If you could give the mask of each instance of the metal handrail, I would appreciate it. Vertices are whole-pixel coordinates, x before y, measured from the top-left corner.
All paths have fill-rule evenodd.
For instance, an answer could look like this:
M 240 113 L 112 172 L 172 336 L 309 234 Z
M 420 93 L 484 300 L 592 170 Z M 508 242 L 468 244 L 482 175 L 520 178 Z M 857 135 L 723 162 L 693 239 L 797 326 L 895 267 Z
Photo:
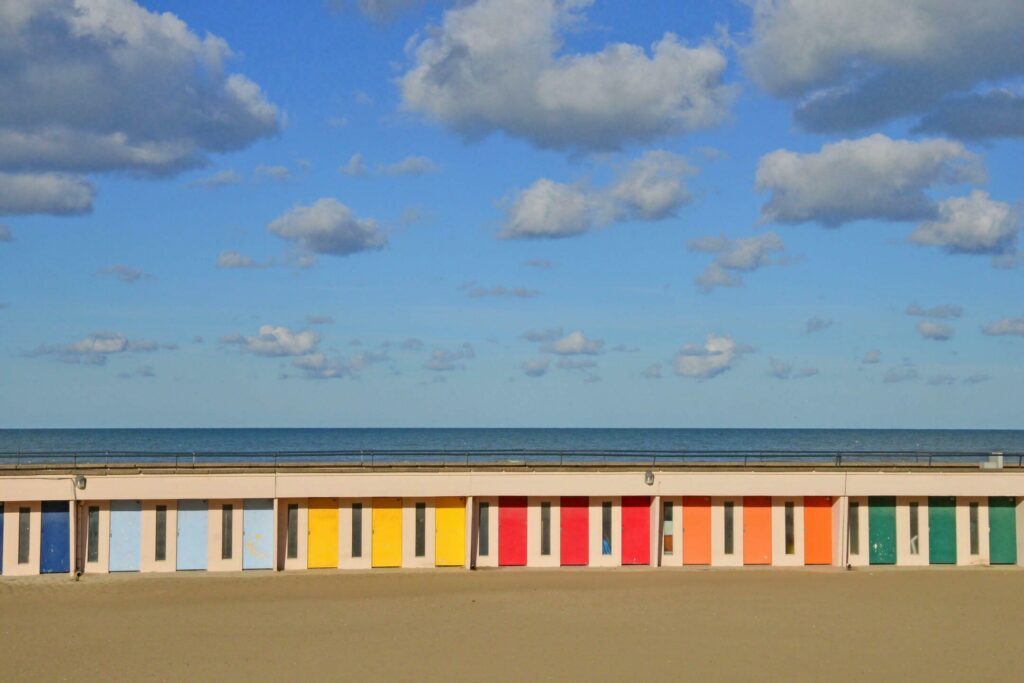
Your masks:
M 1002 467 L 1024 468 L 1024 452 L 1000 453 L 973 451 L 914 451 L 686 450 L 615 450 L 475 449 L 431 450 L 388 450 L 285 451 L 243 452 L 62 451 L 44 452 L 0 452 L 0 469 L 71 469 L 164 468 L 185 469 L 235 467 L 284 469 L 300 467 L 346 467 L 365 468 L 388 467 L 578 467 L 593 466 L 616 467 L 702 466 L 710 467 L 795 466 L 836 467 L 874 465 L 932 467 L 977 466 L 997 455 L 1002 457 Z

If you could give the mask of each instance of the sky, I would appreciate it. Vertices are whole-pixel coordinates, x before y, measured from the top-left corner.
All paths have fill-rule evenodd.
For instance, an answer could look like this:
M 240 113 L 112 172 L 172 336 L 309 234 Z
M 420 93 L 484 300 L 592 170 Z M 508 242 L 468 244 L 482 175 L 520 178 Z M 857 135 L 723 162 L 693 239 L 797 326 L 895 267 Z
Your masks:
M 379 426 L 1023 428 L 1024 258 L 1021 243 L 1024 182 L 1024 4 L 1014 0 L 804 0 L 628 3 L 584 0 L 217 2 L 102 0 L 5 0 L 0 7 L 0 428 L 63 427 Z

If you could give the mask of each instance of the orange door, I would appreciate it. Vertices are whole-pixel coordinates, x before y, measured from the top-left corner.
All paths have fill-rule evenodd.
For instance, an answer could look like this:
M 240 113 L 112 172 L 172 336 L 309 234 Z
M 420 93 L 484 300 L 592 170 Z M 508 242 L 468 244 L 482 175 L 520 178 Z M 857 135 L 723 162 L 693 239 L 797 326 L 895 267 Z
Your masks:
M 709 565 L 711 561 L 711 497 L 688 496 L 683 498 L 683 522 L 682 535 L 683 563 L 687 565 Z
M 771 564 L 772 551 L 771 516 L 771 497 L 752 496 L 743 498 L 743 541 L 744 565 L 764 565 Z
M 805 543 L 805 565 L 828 565 L 832 564 L 833 545 L 832 540 L 832 497 L 804 497 Z

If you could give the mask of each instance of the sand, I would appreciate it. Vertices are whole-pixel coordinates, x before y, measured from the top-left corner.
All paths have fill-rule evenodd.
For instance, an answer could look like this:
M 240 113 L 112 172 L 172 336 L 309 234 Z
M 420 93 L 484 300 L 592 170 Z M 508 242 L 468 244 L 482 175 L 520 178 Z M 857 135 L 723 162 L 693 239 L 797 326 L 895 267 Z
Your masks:
M 796 569 L 694 570 L 536 570 L 327 572 L 323 573 L 84 577 L 78 584 L 63 576 L 0 579 L 0 680 L 368 680 L 649 680 L 656 677 L 683 680 L 847 681 L 859 680 L 1008 681 L 1024 678 L 1024 572 L 1014 569 L 898 569 L 880 570 Z

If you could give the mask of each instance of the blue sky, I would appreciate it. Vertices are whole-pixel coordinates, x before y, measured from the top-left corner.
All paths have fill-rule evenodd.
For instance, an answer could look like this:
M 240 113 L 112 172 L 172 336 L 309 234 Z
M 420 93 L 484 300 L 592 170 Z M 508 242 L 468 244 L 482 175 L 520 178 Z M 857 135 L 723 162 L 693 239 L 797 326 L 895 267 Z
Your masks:
M 0 427 L 179 426 L 508 426 L 1021 427 L 1024 337 L 1024 258 L 1019 250 L 1024 126 L 1024 8 L 1012 1 L 882 2 L 873 10 L 828 11 L 842 2 L 623 3 L 543 0 L 484 0 L 455 4 L 393 0 L 324 3 L 158 2 L 11 2 L 0 21 L 0 130 Z M 999 20 L 970 22 L 973 11 Z

